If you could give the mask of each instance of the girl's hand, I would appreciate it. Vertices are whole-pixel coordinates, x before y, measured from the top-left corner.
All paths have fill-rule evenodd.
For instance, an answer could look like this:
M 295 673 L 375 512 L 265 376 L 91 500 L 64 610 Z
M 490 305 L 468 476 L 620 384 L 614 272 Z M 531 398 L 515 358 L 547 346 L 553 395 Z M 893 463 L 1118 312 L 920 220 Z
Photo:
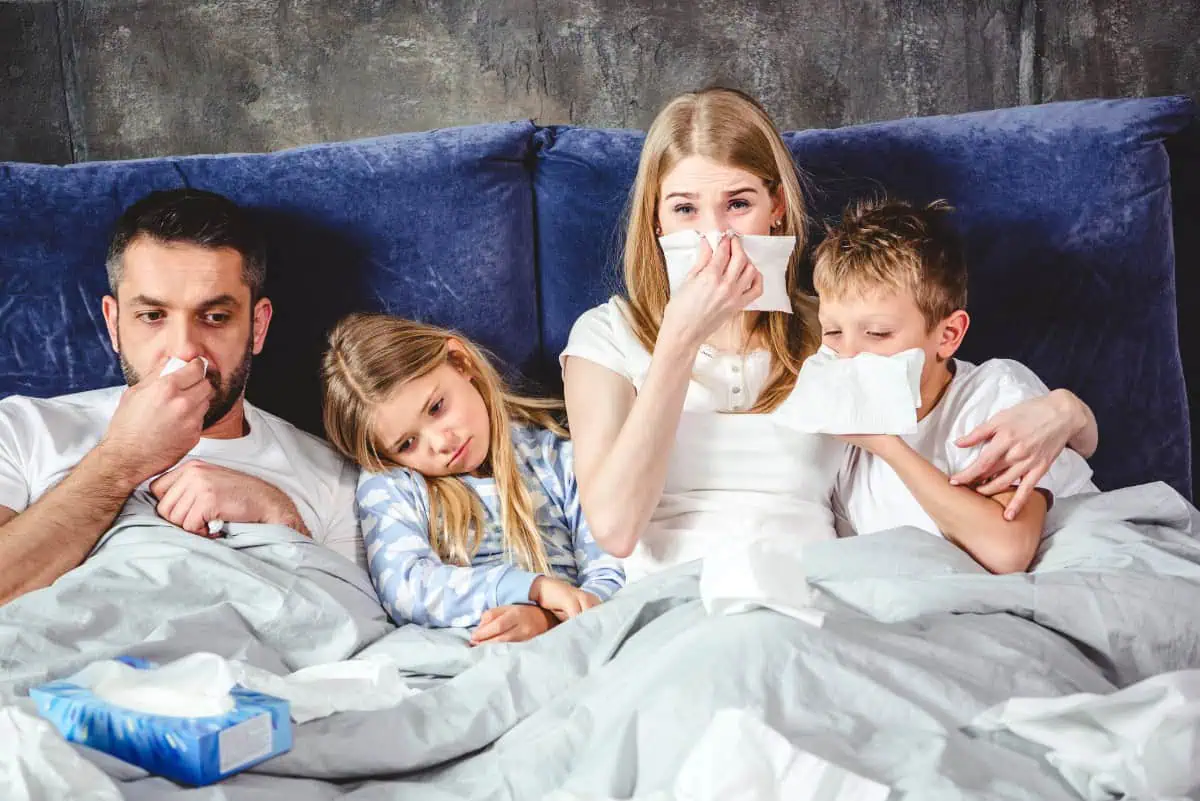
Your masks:
M 738 236 L 727 233 L 719 241 L 715 251 L 710 248 L 707 239 L 702 238 L 696 263 L 682 286 L 671 297 L 665 309 L 662 329 L 672 335 L 679 336 L 690 346 L 698 347 L 723 325 L 742 311 L 762 294 L 762 277 L 756 267 L 749 261 Z
M 529 595 L 530 599 L 540 607 L 554 614 L 558 620 L 566 620 L 576 616 L 589 609 L 600 604 L 599 598 L 562 580 L 539 575 L 532 584 Z
M 521 642 L 527 641 L 547 631 L 560 622 L 553 614 L 537 606 L 523 605 L 507 605 L 486 610 L 481 617 L 480 625 L 472 633 L 470 644 L 474 646 L 483 644 Z
M 987 443 L 976 459 L 963 470 L 951 477 L 951 483 L 972 486 L 983 495 L 992 496 L 1018 488 L 1004 510 L 1006 519 L 1015 519 L 1036 488 L 1038 483 L 1080 428 L 1079 415 L 1052 396 L 1029 399 L 999 413 L 955 442 L 956 446 L 965 448 Z

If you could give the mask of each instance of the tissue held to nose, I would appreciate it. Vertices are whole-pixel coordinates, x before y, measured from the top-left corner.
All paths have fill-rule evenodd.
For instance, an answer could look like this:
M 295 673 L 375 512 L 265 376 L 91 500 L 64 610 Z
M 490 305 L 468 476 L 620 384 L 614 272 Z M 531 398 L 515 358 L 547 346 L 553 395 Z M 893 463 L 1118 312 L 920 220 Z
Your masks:
M 749 260 L 762 276 L 762 295 L 746 307 L 746 311 L 793 311 L 787 284 L 787 271 L 796 243 L 795 236 L 768 236 L 736 234 Z M 711 249 L 715 249 L 722 236 L 721 232 L 700 233 L 692 230 L 684 230 L 660 237 L 659 242 L 663 250 L 671 292 L 678 291 L 695 265 L 699 254 L 701 241 L 707 240 Z
M 166 364 L 160 374 L 160 376 L 165 376 L 175 372 L 184 367 L 188 362 L 176 357 L 171 357 Z M 209 365 L 209 361 L 203 356 L 197 357 L 202 361 L 204 370 L 204 375 L 207 376 L 207 372 Z

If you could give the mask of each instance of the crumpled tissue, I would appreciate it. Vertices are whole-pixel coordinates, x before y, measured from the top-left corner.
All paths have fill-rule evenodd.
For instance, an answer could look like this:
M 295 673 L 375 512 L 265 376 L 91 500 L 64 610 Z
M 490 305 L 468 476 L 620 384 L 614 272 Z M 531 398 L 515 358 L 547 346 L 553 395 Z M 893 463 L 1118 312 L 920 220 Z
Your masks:
M 760 608 L 770 609 L 818 627 L 824 623 L 824 612 L 811 607 L 817 593 L 807 583 L 803 560 L 803 544 L 779 537 L 765 537 L 758 539 L 727 544 L 710 553 L 703 559 L 699 584 L 700 598 L 709 615 L 733 615 Z
M 1014 698 L 985 711 L 969 724 L 968 731 L 981 732 L 1004 730 L 1049 749 L 1046 759 L 1084 799 L 1099 801 L 1122 798 L 1132 801 L 1163 801 L 1187 796 L 1200 788 L 1200 670 L 1185 670 L 1158 675 L 1107 695 L 1083 693 L 1056 698 Z
M 823 434 L 911 434 L 917 431 L 917 410 L 921 404 L 920 385 L 925 353 L 920 349 L 910 349 L 889 357 L 863 352 L 851 358 L 840 358 L 829 346 L 823 346 L 803 363 L 792 392 L 772 415 L 776 423 L 804 433 Z
M 780 311 L 792 313 L 793 309 L 787 286 L 786 274 L 796 243 L 795 236 L 742 235 L 734 233 L 739 239 L 748 259 L 762 276 L 762 295 L 744 308 L 748 311 Z M 706 239 L 714 250 L 723 234 L 717 231 L 702 233 L 692 230 L 685 230 L 659 237 L 659 242 L 664 254 L 671 292 L 678 291 L 695 265 L 702 239 Z
M 0 707 L 0 755 L 0 797 L 8 801 L 122 801 L 122 795 L 109 777 L 83 757 L 63 739 L 50 723 L 17 706 Z
M 727 709 L 718 711 L 698 742 L 689 753 L 670 791 L 637 796 L 630 801 L 884 801 L 890 793 L 889 787 L 860 776 L 817 756 L 796 748 L 779 733 L 746 710 Z M 559 791 L 547 797 L 546 801 L 609 801 L 601 797 Z

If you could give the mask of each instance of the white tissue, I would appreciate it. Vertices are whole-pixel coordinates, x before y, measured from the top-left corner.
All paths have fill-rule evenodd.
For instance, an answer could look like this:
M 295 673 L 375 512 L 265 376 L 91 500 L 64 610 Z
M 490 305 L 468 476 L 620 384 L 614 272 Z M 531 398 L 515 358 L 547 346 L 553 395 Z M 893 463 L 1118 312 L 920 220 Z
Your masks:
M 1051 749 L 1046 758 L 1085 799 L 1161 799 L 1182 797 L 1200 787 L 1200 669 L 1161 674 L 1108 695 L 1082 693 L 1058 698 L 1014 698 L 984 712 L 970 724 L 970 730 L 985 731 L 1006 729 L 1018 736 Z
M 660 792 L 632 797 L 631 801 L 885 801 L 891 788 L 862 777 L 816 756 L 796 748 L 779 733 L 747 711 L 725 708 L 717 713 L 687 757 L 669 793 Z M 546 797 L 545 801 L 611 801 L 604 797 L 559 791 Z
M 710 553 L 702 562 L 699 590 L 703 605 L 710 615 L 733 615 L 760 608 L 770 609 L 818 627 L 824 623 L 824 613 L 811 607 L 816 592 L 807 584 L 803 563 L 803 544 L 773 537 L 743 543 L 729 544 Z
M 226 714 L 234 708 L 234 701 L 229 692 L 237 682 L 236 672 L 226 660 L 213 654 L 197 653 L 156 668 L 140 670 L 120 662 L 108 660 L 92 663 L 66 681 L 90 689 L 96 697 L 113 705 L 147 714 L 181 717 L 206 717 Z
M 796 748 L 781 734 L 744 710 L 727 709 L 718 711 L 697 744 L 689 754 L 674 784 L 675 796 L 681 801 L 884 801 L 891 791 L 888 787 L 864 778 L 816 756 Z
M 184 367 L 188 362 L 176 357 L 171 357 L 166 364 L 160 374 L 160 376 L 165 376 L 175 372 Z M 204 370 L 204 376 L 206 376 L 209 363 L 205 357 L 199 357 L 202 362 Z
M 121 801 L 122 795 L 109 777 L 79 754 L 48 721 L 15 706 L 0 708 L 0 756 L 0 797 L 8 801 Z
M 112 704 L 144 713 L 182 717 L 200 717 L 224 714 L 233 708 L 234 702 L 229 692 L 234 686 L 288 700 L 293 721 L 302 723 L 345 711 L 370 711 L 392 707 L 418 692 L 402 681 L 394 663 L 380 660 L 351 660 L 308 667 L 286 676 L 280 676 L 238 661 L 228 660 L 216 654 L 200 652 L 153 669 L 139 670 L 119 662 L 107 660 L 91 664 L 66 681 L 89 688 L 96 696 Z
M 835 434 L 911 434 L 917 431 L 916 411 L 921 405 L 920 385 L 925 353 L 920 349 L 910 349 L 889 357 L 863 352 L 852 358 L 839 358 L 832 349 L 823 346 L 803 363 L 793 391 L 775 411 L 773 417 L 777 423 L 804 433 Z
M 346 711 L 371 711 L 393 707 L 418 692 L 402 681 L 395 665 L 384 661 L 356 659 L 304 668 L 287 676 L 280 676 L 242 664 L 239 684 L 248 689 L 289 700 L 291 717 L 298 724 Z
M 795 236 L 768 236 L 735 234 L 739 239 L 748 259 L 762 275 L 762 295 L 746 307 L 746 311 L 793 311 L 786 281 L 786 271 L 796 244 Z M 678 291 L 695 265 L 702 238 L 707 239 L 711 248 L 715 249 L 721 237 L 721 232 L 700 233 L 688 229 L 660 237 L 659 242 L 664 254 L 671 292 Z

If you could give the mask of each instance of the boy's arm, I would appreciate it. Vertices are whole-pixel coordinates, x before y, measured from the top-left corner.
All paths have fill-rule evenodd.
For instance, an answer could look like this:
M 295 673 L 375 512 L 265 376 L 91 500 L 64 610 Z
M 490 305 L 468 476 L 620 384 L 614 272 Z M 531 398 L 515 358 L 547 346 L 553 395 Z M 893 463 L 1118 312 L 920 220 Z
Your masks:
M 1011 490 L 988 498 L 967 487 L 950 485 L 948 476 L 930 463 L 898 436 L 881 436 L 845 438 L 883 459 L 897 474 L 924 510 L 934 521 L 944 536 L 972 556 L 980 565 L 997 574 L 1026 571 L 1032 562 L 1040 542 L 1048 506 L 1045 495 L 1035 491 L 1030 500 L 1013 521 L 1004 519 L 1005 506 L 1014 494 Z

